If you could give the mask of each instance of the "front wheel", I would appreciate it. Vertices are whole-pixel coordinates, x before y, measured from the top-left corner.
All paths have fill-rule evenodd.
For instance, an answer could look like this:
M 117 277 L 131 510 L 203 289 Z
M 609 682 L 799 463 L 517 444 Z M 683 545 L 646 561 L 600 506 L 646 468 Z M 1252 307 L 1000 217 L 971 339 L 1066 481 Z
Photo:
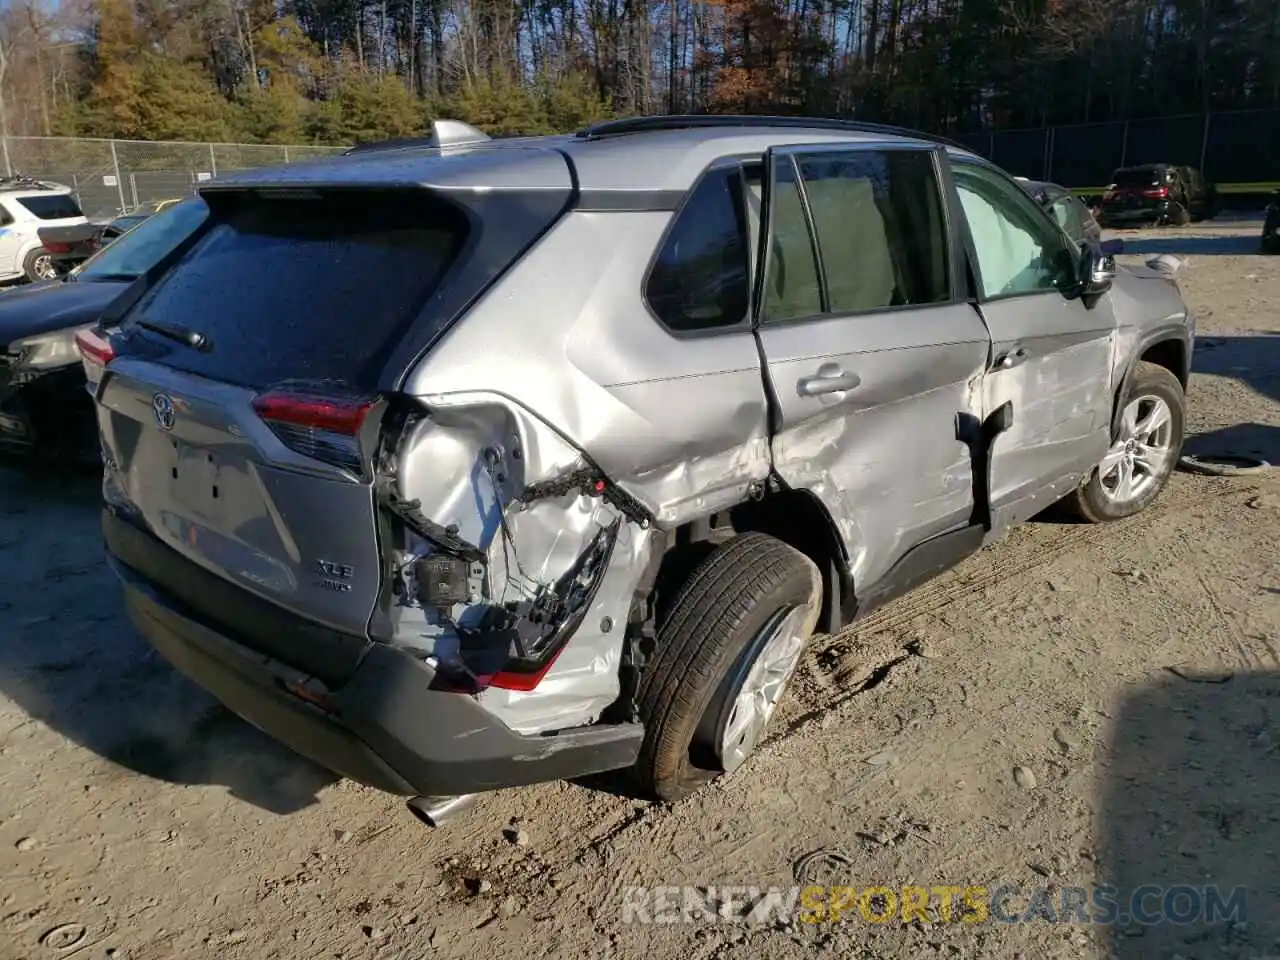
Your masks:
M 1180 381 L 1164 367 L 1141 361 L 1135 370 L 1129 387 L 1124 398 L 1119 427 L 1110 449 L 1086 482 L 1072 494 L 1068 503 L 1082 518 L 1094 523 L 1117 520 L 1139 513 L 1157 497 L 1176 466 L 1183 442 L 1185 414 L 1185 397 Z
M 737 769 L 758 744 L 799 663 L 818 617 L 822 593 L 820 572 L 810 559 L 781 541 L 761 533 L 746 533 L 716 547 L 691 572 L 659 626 L 657 639 L 638 692 L 638 706 L 646 734 L 634 772 L 646 793 L 666 802 L 679 800 L 716 777 Z

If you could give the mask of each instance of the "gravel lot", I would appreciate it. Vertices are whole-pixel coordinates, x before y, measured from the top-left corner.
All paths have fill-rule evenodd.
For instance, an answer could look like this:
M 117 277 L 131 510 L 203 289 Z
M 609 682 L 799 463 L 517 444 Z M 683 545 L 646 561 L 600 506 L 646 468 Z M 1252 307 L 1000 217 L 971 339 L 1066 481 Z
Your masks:
M 1033 523 L 845 635 L 817 640 L 770 743 L 736 775 L 675 809 L 634 802 L 612 783 L 551 785 L 490 795 L 462 819 L 431 833 L 392 798 L 331 777 L 230 715 L 152 655 L 128 625 L 98 542 L 96 477 L 0 472 L 0 958 L 359 958 L 605 956 L 695 960 L 732 956 L 1107 958 L 1159 960 L 1280 955 L 1280 476 L 1212 478 L 1181 474 L 1145 515 L 1105 528 L 1050 521 Z M 816 849 L 841 854 L 808 877 L 848 885 L 1066 886 L 1246 886 L 1248 917 L 1240 922 L 1138 924 L 868 923 L 855 915 L 841 924 L 738 923 L 730 915 L 661 926 L 625 922 L 624 888 L 636 885 L 791 886 L 796 859 Z M 1132 253 L 1188 255 L 1182 286 L 1200 319 L 1187 451 L 1256 453 L 1280 464 L 1280 260 L 1256 256 L 1256 221 L 1124 234 Z

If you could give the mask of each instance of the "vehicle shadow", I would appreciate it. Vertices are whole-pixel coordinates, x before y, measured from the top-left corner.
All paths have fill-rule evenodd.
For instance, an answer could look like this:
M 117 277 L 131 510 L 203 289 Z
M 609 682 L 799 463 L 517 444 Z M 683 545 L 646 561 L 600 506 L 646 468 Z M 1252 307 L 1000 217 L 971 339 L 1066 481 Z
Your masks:
M 1249 386 L 1260 394 L 1274 400 L 1280 400 L 1280 331 L 1259 331 L 1248 336 L 1228 336 L 1208 335 L 1197 338 L 1192 365 L 1194 373 L 1204 374 L 1235 379 Z
M 138 636 L 124 610 L 120 587 L 104 560 L 100 529 L 100 471 L 15 470 L 0 465 L 0 701 L 7 700 L 35 720 L 117 766 L 159 780 L 177 784 L 226 786 L 232 795 L 269 812 L 285 815 L 315 803 L 318 791 L 338 778 L 289 750 L 224 709 L 213 698 L 178 674 Z
M 1176 674 L 1168 670 L 1126 696 L 1114 717 L 1105 777 L 1100 796 L 1097 851 L 1098 883 L 1115 888 L 1116 921 L 1110 926 L 1110 956 L 1124 960 L 1235 958 L 1257 960 L 1280 953 L 1280 874 L 1275 867 L 1280 834 L 1280 672 Z
M 1161 254 L 1183 255 L 1232 256 L 1255 254 L 1259 252 L 1259 237 L 1251 235 L 1242 236 L 1238 235 L 1221 236 L 1211 235 L 1173 235 L 1156 237 L 1148 236 L 1129 236 L 1121 232 L 1120 237 L 1124 242 L 1123 255 L 1149 256 Z

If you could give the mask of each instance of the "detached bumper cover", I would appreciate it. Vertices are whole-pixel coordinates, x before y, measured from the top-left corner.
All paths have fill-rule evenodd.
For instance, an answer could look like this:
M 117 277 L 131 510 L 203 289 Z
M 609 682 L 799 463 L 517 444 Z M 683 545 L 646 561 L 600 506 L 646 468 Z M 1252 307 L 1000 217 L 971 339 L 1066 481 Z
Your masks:
M 426 664 L 386 644 L 371 643 L 349 680 L 329 694 L 337 713 L 331 714 L 289 692 L 287 686 L 308 680 L 307 675 L 238 641 L 145 578 L 111 551 L 112 540 L 120 536 L 118 525 L 132 526 L 107 511 L 102 515 L 110 563 L 125 585 L 127 607 L 139 631 L 178 670 L 217 697 L 229 709 L 299 753 L 340 774 L 397 795 L 453 795 L 572 778 L 631 766 L 638 753 L 644 730 L 639 724 L 599 725 L 537 736 L 523 736 L 502 725 L 468 695 L 429 689 L 435 674 Z M 174 553 L 175 562 L 189 562 Z

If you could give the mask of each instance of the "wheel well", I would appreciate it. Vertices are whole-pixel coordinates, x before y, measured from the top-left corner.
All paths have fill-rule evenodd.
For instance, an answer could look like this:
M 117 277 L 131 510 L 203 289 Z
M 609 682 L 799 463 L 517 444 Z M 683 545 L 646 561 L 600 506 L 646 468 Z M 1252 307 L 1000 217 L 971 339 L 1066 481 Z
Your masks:
M 1152 363 L 1169 370 L 1179 381 L 1185 390 L 1188 384 L 1188 369 L 1186 361 L 1186 346 L 1178 339 L 1167 339 L 1154 344 L 1146 348 L 1139 358 L 1140 361 Z
M 655 583 L 655 616 L 660 624 L 681 583 L 715 545 L 737 534 L 753 531 L 776 537 L 807 556 L 815 563 L 822 575 L 823 593 L 819 629 L 836 633 L 844 624 L 853 599 L 852 585 L 849 581 L 841 540 L 824 506 L 808 491 L 785 490 L 767 494 L 759 499 L 746 501 L 730 509 L 681 525 L 669 540 Z

